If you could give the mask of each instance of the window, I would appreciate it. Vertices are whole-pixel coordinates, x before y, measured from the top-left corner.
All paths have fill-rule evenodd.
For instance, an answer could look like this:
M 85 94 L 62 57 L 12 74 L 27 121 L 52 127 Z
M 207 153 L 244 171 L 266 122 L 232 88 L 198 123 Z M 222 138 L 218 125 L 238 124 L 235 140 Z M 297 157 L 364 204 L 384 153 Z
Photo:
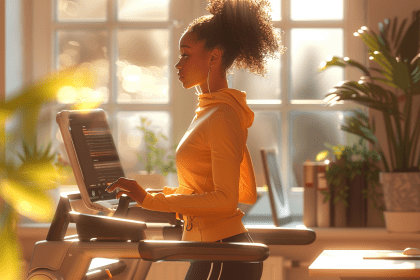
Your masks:
M 178 41 L 187 24 L 197 17 L 207 13 L 205 0 L 47 0 L 33 2 L 33 25 L 32 74 L 34 81 L 52 70 L 78 63 L 89 63 L 100 77 L 95 91 L 89 94 L 103 99 L 102 107 L 107 113 L 115 140 L 127 175 L 142 169 L 142 165 L 137 159 L 136 154 L 142 151 L 141 134 L 136 128 L 140 123 L 140 117 L 148 117 L 156 130 L 169 136 L 168 148 L 181 139 L 193 117 L 197 102 L 193 89 L 184 91 L 176 78 L 174 66 L 178 55 Z M 318 73 L 318 65 L 330 55 L 349 56 L 359 61 L 363 60 L 363 46 L 351 35 L 364 24 L 364 0 L 271 0 L 274 26 L 283 32 L 282 38 L 287 50 L 278 60 L 268 60 L 268 78 L 257 77 L 236 69 L 229 78 L 230 85 L 247 92 L 249 105 L 255 113 L 255 121 L 249 132 L 248 144 L 254 164 L 258 186 L 262 187 L 264 180 L 260 148 L 277 149 L 284 186 L 288 186 L 289 197 L 292 214 L 301 215 L 303 210 L 301 193 L 302 163 L 308 158 L 313 159 L 327 141 L 332 144 L 345 143 L 348 139 L 338 128 L 351 104 L 339 104 L 333 107 L 326 107 L 323 99 L 328 90 L 340 81 L 352 77 L 357 74 L 339 69 Z M 57 127 L 54 120 L 56 112 L 69 108 L 72 99 L 63 98 L 55 104 L 49 117 L 50 126 L 44 126 L 41 133 L 47 139 L 57 138 Z M 168 186 L 177 187 L 177 179 L 175 175 L 169 178 Z M 266 210 L 268 215 L 270 210 L 268 204 Z
M 353 32 L 363 26 L 363 1 L 335 0 L 271 0 L 273 25 L 282 32 L 282 40 L 287 49 L 279 60 L 269 60 L 267 78 L 251 76 L 243 71 L 233 71 L 232 85 L 246 91 L 249 105 L 255 113 L 255 121 L 249 132 L 248 145 L 250 149 L 259 186 L 264 180 L 260 152 L 261 148 L 276 149 L 283 180 L 283 186 L 288 186 L 291 214 L 299 216 L 303 214 L 302 193 L 303 162 L 308 159 L 314 160 L 317 153 L 324 149 L 324 142 L 346 144 L 352 142 L 353 138 L 339 129 L 348 109 L 355 108 L 353 104 L 339 104 L 333 107 L 326 107 L 323 100 L 330 89 L 339 82 L 358 74 L 337 68 L 320 73 L 317 67 L 329 56 L 349 56 L 364 60 L 359 50 L 364 50 L 352 36 Z M 267 205 L 267 212 L 271 211 Z
M 146 118 L 151 121 L 151 129 L 170 137 L 161 147 L 170 149 L 173 143 L 174 115 L 174 98 L 172 82 L 175 61 L 178 55 L 178 40 L 185 25 L 172 19 L 183 17 L 169 0 L 150 1 L 146 0 L 48 0 L 49 5 L 34 2 L 34 24 L 35 38 L 41 38 L 35 41 L 33 61 L 35 66 L 34 75 L 40 77 L 50 71 L 87 63 L 98 78 L 94 90 L 77 91 L 73 88 L 66 88 L 59 92 L 59 97 L 52 109 L 52 114 L 70 108 L 73 103 L 88 98 L 102 100 L 101 108 L 106 111 L 120 155 L 124 169 L 128 177 L 133 173 L 143 169 L 143 164 L 137 159 L 137 154 L 144 153 L 145 147 L 141 132 L 137 127 L 141 125 L 141 118 Z M 63 156 L 65 153 L 59 131 L 51 115 L 51 126 L 47 137 L 53 138 Z M 177 186 L 176 175 L 170 174 L 168 185 Z M 38 52 L 44 59 L 37 57 Z M 191 107 L 192 117 L 195 111 Z

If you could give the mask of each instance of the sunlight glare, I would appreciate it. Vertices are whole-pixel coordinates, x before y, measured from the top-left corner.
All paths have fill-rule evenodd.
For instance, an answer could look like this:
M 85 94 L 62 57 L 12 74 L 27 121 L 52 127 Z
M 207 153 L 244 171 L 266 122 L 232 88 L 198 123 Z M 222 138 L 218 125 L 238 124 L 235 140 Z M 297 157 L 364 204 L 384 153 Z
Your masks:
M 338 103 L 338 101 L 340 98 L 340 96 L 337 96 L 335 97 L 329 101 L 330 105 L 330 107 L 331 107 Z
M 126 138 L 127 136 L 126 142 L 129 147 L 133 149 L 137 149 L 139 148 L 142 141 L 141 141 L 143 134 L 140 130 L 136 129 L 135 130 L 131 130 L 127 135 Z
M 338 96 L 335 94 L 330 94 L 332 95 L 327 95 L 329 96 L 325 97 L 323 101 L 326 103 L 328 103 L 332 100 Z
M 168 8 L 170 0 L 118 0 L 118 19 L 126 21 L 131 21 L 135 20 L 148 21 L 154 20 L 161 21 L 167 20 L 169 16 L 169 8 Z
M 65 104 L 70 104 L 75 102 L 78 94 L 76 88 L 75 88 L 71 86 L 64 86 L 58 90 L 57 94 L 57 98 L 58 102 Z
M 291 0 L 291 20 L 301 20 L 305 21 L 310 20 L 343 20 L 343 0 L 319 0 L 315 1 L 311 0 Z

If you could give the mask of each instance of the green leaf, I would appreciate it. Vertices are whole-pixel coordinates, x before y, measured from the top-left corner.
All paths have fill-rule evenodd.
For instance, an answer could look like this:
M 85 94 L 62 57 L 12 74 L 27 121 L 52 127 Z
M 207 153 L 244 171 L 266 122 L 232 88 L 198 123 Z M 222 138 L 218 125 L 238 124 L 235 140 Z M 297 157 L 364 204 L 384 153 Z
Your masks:
M 329 154 L 328 150 L 324 150 L 317 154 L 316 159 L 316 161 L 321 161 L 325 159 Z
M 0 194 L 5 201 L 10 205 L 19 213 L 33 220 L 40 222 L 48 222 L 52 219 L 54 212 L 54 204 L 51 198 L 42 190 L 38 188 L 34 187 L 30 187 L 26 185 L 21 184 L 21 182 L 12 180 L 5 180 L 3 179 L 0 183 Z
M 337 66 L 344 67 L 347 65 L 341 61 L 343 61 L 342 58 L 334 56 L 330 60 L 322 62 L 320 67 L 319 70 L 320 71 L 322 71 L 332 66 Z
M 14 175 L 10 176 L 10 177 L 27 185 L 33 185 L 45 190 L 50 190 L 56 188 L 59 181 L 63 179 L 64 176 L 60 173 L 58 169 L 53 165 L 49 159 L 42 159 L 38 161 L 25 161 L 17 171 Z
M 356 67 L 363 72 L 366 76 L 370 76 L 370 74 L 367 68 L 365 67 L 361 64 L 353 60 L 349 59 L 345 61 L 347 63 L 352 66 Z
M 21 263 L 21 250 L 17 238 L 17 234 L 15 225 L 16 223 L 16 215 L 8 211 L 6 213 L 2 213 L 2 215 L 6 214 L 4 224 L 1 224 L 0 231 L 0 271 L 1 279 L 15 280 L 19 280 L 24 279 L 22 271 Z

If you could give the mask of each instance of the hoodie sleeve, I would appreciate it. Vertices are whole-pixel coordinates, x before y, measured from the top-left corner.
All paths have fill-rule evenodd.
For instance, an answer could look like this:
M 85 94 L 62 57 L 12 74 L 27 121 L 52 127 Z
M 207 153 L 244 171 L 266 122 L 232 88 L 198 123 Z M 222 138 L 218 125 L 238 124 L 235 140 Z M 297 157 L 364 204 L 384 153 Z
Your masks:
M 203 216 L 228 215 L 236 211 L 239 199 L 240 166 L 243 158 L 244 147 L 243 146 L 242 131 L 239 119 L 237 115 L 233 110 L 227 109 L 228 110 L 221 109 L 216 111 L 208 121 L 206 128 L 206 132 L 208 144 L 211 151 L 211 165 L 213 177 L 214 191 L 201 194 L 194 194 L 190 195 L 178 194 L 167 195 L 160 193 L 152 195 L 148 194 L 142 204 L 144 208 L 157 211 L 170 212 L 175 212 L 190 216 Z

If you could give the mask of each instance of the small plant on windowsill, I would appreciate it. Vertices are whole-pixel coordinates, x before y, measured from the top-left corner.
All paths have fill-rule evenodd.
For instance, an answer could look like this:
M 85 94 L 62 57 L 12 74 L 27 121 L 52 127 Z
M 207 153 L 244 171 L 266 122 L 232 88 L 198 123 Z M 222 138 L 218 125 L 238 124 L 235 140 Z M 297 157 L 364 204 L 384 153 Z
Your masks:
M 143 132 L 144 136 L 143 138 L 146 144 L 146 155 L 144 156 L 138 154 L 138 159 L 144 164 L 145 170 L 148 174 L 152 174 L 156 172 L 164 176 L 166 176 L 171 173 L 176 173 L 175 152 L 177 145 L 176 143 L 170 150 L 170 154 L 168 154 L 168 149 L 158 147 L 160 139 L 168 141 L 168 137 L 161 133 L 157 134 L 149 128 L 151 123 L 151 121 L 146 118 L 141 118 L 141 126 L 136 127 Z
M 323 192 L 325 196 L 324 202 L 328 201 L 332 198 L 334 204 L 340 202 L 349 207 L 348 199 L 350 190 L 355 181 L 356 176 L 362 176 L 362 180 L 366 183 L 366 187 L 360 192 L 364 199 L 369 199 L 372 203 L 372 207 L 382 212 L 385 208 L 381 199 L 382 194 L 378 192 L 380 170 L 378 166 L 381 158 L 377 151 L 368 149 L 364 140 L 360 137 L 359 141 L 351 146 L 341 145 L 334 146 L 327 143 L 323 144 L 329 149 L 319 152 L 315 160 L 320 161 L 328 159 L 330 160 L 326 170 L 326 177 L 330 190 Z M 347 117 L 348 121 L 355 117 Z M 331 156 L 329 150 L 333 153 L 333 157 Z

